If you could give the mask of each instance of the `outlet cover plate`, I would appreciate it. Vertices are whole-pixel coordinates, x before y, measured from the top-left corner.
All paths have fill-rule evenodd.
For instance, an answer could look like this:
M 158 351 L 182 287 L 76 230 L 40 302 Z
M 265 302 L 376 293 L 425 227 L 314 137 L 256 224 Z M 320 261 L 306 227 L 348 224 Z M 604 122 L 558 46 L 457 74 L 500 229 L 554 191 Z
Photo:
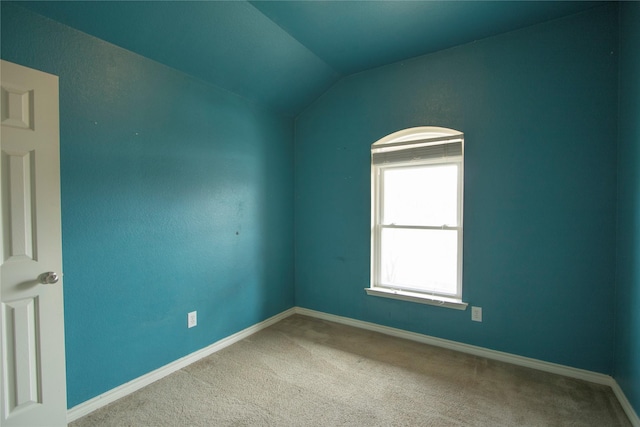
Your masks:
M 471 320 L 474 321 L 478 322 L 482 322 L 482 307 L 476 307 L 472 306 L 471 309 Z
M 193 311 L 188 313 L 188 328 L 191 328 L 196 326 L 197 324 L 197 311 Z

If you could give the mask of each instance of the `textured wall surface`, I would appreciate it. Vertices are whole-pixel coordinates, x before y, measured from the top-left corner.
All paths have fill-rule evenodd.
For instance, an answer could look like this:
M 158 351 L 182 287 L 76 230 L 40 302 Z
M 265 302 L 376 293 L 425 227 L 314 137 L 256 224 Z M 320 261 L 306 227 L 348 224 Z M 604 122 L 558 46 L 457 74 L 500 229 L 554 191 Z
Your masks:
M 62 210 L 68 390 L 71 407 L 295 305 L 613 375 L 640 413 L 640 269 L 640 220 L 639 37 L 639 4 L 621 5 L 620 103 L 618 99 L 618 8 L 613 5 L 358 74 L 342 80 L 297 118 L 295 155 L 292 120 L 169 68 L 29 12 L 19 6 L 2 2 L 1 58 L 60 76 Z M 444 126 L 466 132 L 464 301 L 484 308 L 484 323 L 471 322 L 467 312 L 367 296 L 363 289 L 369 285 L 370 195 L 369 150 L 371 143 L 399 129 L 423 125 Z M 186 329 L 186 313 L 197 309 L 199 327 Z M 620 145 L 615 151 L 619 125 Z
M 296 305 L 534 358 L 605 373 L 612 373 L 614 307 L 617 102 L 617 8 L 613 5 L 351 76 L 340 82 L 297 118 L 295 166 Z M 381 137 L 404 128 L 425 125 L 448 127 L 465 132 L 465 186 L 464 301 L 484 308 L 484 323 L 471 322 L 469 312 L 367 296 L 363 289 L 369 285 L 370 215 L 370 145 Z
M 62 214 L 68 389 L 68 402 L 71 407 L 293 306 L 293 145 L 292 120 L 256 107 L 239 97 L 207 85 L 171 69 L 3 2 L 2 7 L 2 58 L 60 76 Z M 187 312 L 197 310 L 199 326 L 187 330 Z
M 620 12 L 621 34 L 620 43 L 621 52 L 620 71 L 620 123 L 618 163 L 619 169 L 618 182 L 618 229 L 616 301 L 616 343 L 614 376 L 639 415 L 640 413 L 640 25 L 640 3 L 636 2 L 621 3 Z

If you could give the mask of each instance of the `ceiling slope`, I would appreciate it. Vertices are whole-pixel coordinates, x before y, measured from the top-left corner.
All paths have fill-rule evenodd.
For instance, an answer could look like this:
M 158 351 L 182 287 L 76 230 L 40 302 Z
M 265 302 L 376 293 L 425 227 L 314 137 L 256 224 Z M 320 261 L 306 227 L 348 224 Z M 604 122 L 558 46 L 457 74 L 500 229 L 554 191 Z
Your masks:
M 166 65 L 292 116 L 309 104 L 337 80 L 340 76 L 319 58 L 247 2 L 203 1 L 184 2 L 174 1 L 46 1 L 42 2 L 18 2 L 17 4 L 54 20 Z
M 599 6 L 606 2 L 560 1 L 258 1 L 249 3 L 241 1 L 19 1 L 19 5 L 64 24 L 223 88 L 290 116 L 296 116 L 340 78 L 361 71 L 459 45 Z
M 434 52 L 571 14 L 600 5 L 606 2 L 564 1 L 252 1 L 253 5 L 344 76 L 409 58 Z

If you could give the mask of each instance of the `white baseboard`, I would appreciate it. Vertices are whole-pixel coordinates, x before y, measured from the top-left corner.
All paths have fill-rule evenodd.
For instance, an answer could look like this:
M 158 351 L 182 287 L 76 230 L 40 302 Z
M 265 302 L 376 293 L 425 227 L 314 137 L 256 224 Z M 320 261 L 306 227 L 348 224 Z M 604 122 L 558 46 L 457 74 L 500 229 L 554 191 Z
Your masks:
M 628 417 L 633 427 L 640 427 L 640 418 L 631 405 L 623 391 L 615 379 L 612 379 L 611 387 L 618 400 Z
M 72 422 L 112 402 L 136 391 L 158 380 L 195 362 L 237 342 L 295 313 L 295 309 L 291 308 L 270 318 L 214 343 L 209 346 L 188 355 L 102 394 L 71 408 L 67 412 L 67 423 Z
M 174 372 L 241 340 L 269 326 L 294 314 L 299 314 L 359 328 L 414 341 L 436 346 L 503 362 L 600 384 L 610 386 L 630 420 L 633 427 L 640 427 L 640 419 L 616 381 L 610 376 L 602 374 L 493 350 L 385 326 L 299 307 L 294 307 L 221 340 L 213 344 L 111 390 L 69 409 L 67 413 L 67 422 L 72 422 L 114 401 L 138 390 Z
M 528 368 L 536 369 L 540 371 L 561 375 L 611 387 L 633 427 L 640 427 L 640 419 L 634 410 L 629 401 L 615 379 L 608 375 L 535 359 L 530 358 L 504 352 L 429 336 L 377 324 L 321 312 L 300 307 L 295 307 L 296 314 L 312 317 L 383 334 L 457 351 Z
M 461 352 L 517 365 L 588 381 L 599 384 L 610 385 L 611 377 L 607 375 L 538 360 L 466 344 L 390 327 L 372 323 L 320 312 L 302 308 L 296 307 L 295 313 L 347 325 L 384 334 Z
M 330 314 L 299 307 L 295 307 L 295 313 L 303 315 L 359 328 L 414 341 L 444 348 L 525 367 L 587 381 L 598 384 L 610 386 L 630 420 L 631 424 L 635 427 L 640 427 L 640 419 L 614 378 L 608 375 L 516 355 L 430 336 L 345 317 Z

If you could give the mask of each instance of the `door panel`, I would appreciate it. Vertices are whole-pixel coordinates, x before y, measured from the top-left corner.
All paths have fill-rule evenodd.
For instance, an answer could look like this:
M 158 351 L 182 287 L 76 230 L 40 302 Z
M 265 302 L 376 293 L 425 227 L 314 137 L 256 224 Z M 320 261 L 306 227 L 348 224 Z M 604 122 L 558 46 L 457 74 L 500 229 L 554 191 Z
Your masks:
M 2 215 L 2 256 L 0 296 L 0 340 L 2 359 L 1 369 L 2 385 L 0 389 L 1 419 L 3 426 L 66 426 L 66 383 L 65 372 L 60 207 L 58 77 L 17 65 L 1 61 L 0 148 L 2 158 L 0 163 Z M 45 272 L 56 272 L 55 276 L 41 277 Z
M 12 152 L 2 150 L 3 172 L 3 181 L 7 184 L 5 188 L 8 198 L 5 217 L 8 222 L 7 227 L 10 233 L 7 240 L 7 244 L 5 261 L 36 260 L 34 256 L 34 235 L 33 231 L 34 217 L 32 209 L 35 192 L 32 185 L 34 181 L 32 161 L 34 157 L 33 152 Z

